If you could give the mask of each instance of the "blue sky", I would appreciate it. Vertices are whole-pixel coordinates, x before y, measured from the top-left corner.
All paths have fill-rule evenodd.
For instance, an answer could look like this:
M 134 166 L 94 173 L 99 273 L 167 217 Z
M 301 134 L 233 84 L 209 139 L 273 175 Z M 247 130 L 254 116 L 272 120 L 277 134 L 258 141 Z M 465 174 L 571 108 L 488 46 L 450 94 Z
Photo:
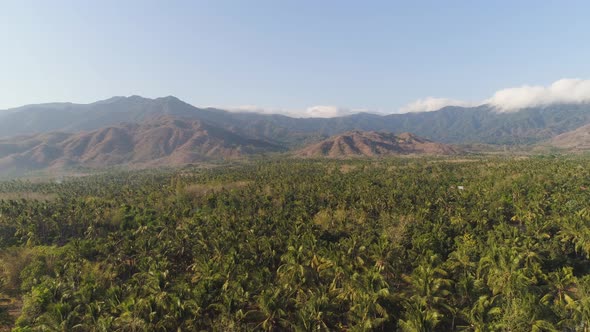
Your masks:
M 0 7 L 0 108 L 50 101 L 90 102 L 116 95 L 142 95 L 148 97 L 174 95 L 196 106 L 236 106 L 253 105 L 269 109 L 301 110 L 316 105 L 333 105 L 350 109 L 395 112 L 408 103 L 428 96 L 475 102 L 489 98 L 498 90 L 528 84 L 546 86 L 562 78 L 590 78 L 590 2 L 584 1 L 296 1 L 83 1 L 50 1 L 2 0 Z

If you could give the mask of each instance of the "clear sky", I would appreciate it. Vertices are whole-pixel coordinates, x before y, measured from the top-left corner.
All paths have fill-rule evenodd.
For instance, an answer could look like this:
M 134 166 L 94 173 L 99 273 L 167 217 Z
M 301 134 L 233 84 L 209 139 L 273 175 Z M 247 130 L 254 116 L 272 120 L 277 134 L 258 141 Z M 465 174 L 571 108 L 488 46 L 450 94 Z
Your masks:
M 150 97 L 174 95 L 196 106 L 229 106 L 253 105 L 274 109 L 302 109 L 315 105 L 330 105 L 392 113 L 414 100 L 430 96 L 472 101 L 487 99 L 497 90 L 526 84 L 546 86 L 561 78 L 590 78 L 590 1 L 395 1 L 296 0 L 127 1 L 0 0 L 0 108 L 50 101 L 90 102 L 118 95 L 139 95 Z

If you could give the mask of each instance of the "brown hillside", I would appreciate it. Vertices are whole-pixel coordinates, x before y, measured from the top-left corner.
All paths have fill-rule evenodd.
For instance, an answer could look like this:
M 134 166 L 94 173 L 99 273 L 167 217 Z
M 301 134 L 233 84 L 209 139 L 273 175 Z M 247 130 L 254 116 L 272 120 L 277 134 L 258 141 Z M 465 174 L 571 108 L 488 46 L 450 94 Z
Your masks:
M 308 146 L 296 152 L 294 155 L 304 157 L 328 157 L 335 158 L 352 157 L 356 156 L 361 157 L 373 157 L 393 155 L 407 155 L 418 154 L 441 155 L 449 155 L 456 154 L 460 151 L 449 145 L 434 142 L 414 135 L 410 133 L 404 133 L 397 135 L 391 133 L 367 131 L 352 131 L 340 135 L 336 135 L 317 143 Z
M 556 136 L 549 141 L 549 145 L 557 148 L 569 150 L 574 152 L 579 151 L 586 151 L 590 150 L 590 124 Z
M 161 117 L 138 124 L 126 124 L 73 134 L 55 133 L 0 140 L 0 170 L 36 169 L 74 165 L 93 167 L 101 167 L 117 165 L 144 165 L 159 166 L 178 165 L 206 160 L 232 159 L 251 154 L 264 152 L 281 151 L 281 147 L 272 143 L 242 136 L 226 130 L 209 125 L 197 120 L 176 119 L 171 117 Z

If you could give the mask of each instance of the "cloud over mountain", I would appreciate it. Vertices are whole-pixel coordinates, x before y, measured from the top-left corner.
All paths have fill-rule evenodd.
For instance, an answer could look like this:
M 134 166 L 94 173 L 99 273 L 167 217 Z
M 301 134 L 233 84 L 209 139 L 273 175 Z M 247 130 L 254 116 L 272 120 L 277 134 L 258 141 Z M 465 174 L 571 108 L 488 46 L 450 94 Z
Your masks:
M 577 104 L 586 103 L 590 103 L 590 80 L 578 79 L 569 79 L 565 78 L 557 81 L 548 86 L 536 86 L 526 85 L 519 87 L 508 88 L 496 91 L 491 98 L 476 103 L 453 99 L 428 97 L 408 104 L 400 108 L 399 113 L 435 111 L 447 106 L 462 106 L 466 107 L 487 104 L 491 105 L 499 112 L 515 112 L 522 109 L 532 107 L 539 107 L 562 103 Z
M 308 107 L 304 109 L 290 109 L 268 108 L 251 105 L 242 105 L 244 106 L 230 107 L 218 107 L 222 109 L 227 109 L 234 112 L 247 112 L 263 114 L 279 114 L 297 118 L 328 118 L 344 116 L 370 111 L 366 109 L 355 109 L 330 105 L 319 105 Z
M 484 102 L 494 106 L 500 111 L 508 112 L 530 107 L 545 106 L 560 103 L 585 103 L 590 102 L 590 80 L 576 79 L 561 79 L 548 86 L 529 86 L 527 85 L 520 87 L 504 89 L 496 92 L 492 97 Z
M 415 113 L 436 111 L 448 106 L 472 107 L 487 104 L 495 108 L 497 112 L 515 112 L 525 108 L 547 106 L 560 103 L 575 104 L 590 103 L 590 80 L 565 78 L 556 81 L 548 86 L 528 85 L 497 90 L 490 98 L 475 102 L 449 98 L 428 97 L 414 101 L 401 107 L 396 111 L 384 112 L 365 109 L 343 107 L 332 105 L 319 105 L 308 107 L 304 109 L 292 109 L 268 108 L 250 105 L 226 108 L 220 108 L 238 112 L 250 112 L 264 114 L 280 114 L 297 118 L 329 118 L 350 115 L 363 112 L 379 114 L 404 113 Z
M 335 106 L 327 105 L 320 105 L 316 106 L 308 107 L 305 111 L 305 116 L 314 117 L 327 118 L 341 116 L 345 116 L 355 114 L 361 112 L 365 112 L 368 110 L 362 109 L 352 109 Z
M 427 97 L 428 98 L 421 99 L 406 105 L 399 109 L 399 113 L 424 112 L 436 111 L 444 107 L 449 106 L 463 106 L 467 107 L 470 106 L 474 106 L 474 104 L 469 102 L 458 100 L 445 98 L 441 98 Z

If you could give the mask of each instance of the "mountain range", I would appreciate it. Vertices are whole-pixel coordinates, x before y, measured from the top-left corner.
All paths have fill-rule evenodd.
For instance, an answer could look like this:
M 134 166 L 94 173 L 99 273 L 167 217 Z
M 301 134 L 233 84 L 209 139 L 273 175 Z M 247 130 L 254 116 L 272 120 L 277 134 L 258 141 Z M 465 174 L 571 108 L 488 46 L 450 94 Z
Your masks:
M 498 112 L 494 107 L 486 105 L 475 107 L 445 107 L 437 111 L 430 112 L 380 115 L 365 113 L 333 118 L 294 118 L 281 115 L 230 112 L 212 108 L 197 108 L 172 96 L 154 99 L 132 96 L 128 97 L 116 97 L 89 104 L 57 103 L 31 105 L 0 111 L 0 137 L 58 131 L 73 132 L 92 130 L 125 122 L 136 123 L 157 116 L 165 115 L 200 120 L 225 129 L 254 138 L 268 139 L 291 146 L 303 143 L 312 138 L 321 138 L 352 130 L 400 132 L 409 132 L 436 141 L 459 144 L 475 143 L 496 144 L 533 144 L 577 128 L 590 122 L 590 104 L 563 104 L 523 109 L 517 112 Z
M 132 96 L 112 98 L 88 104 L 56 103 L 31 105 L 0 111 L 0 171 L 14 170 L 56 168 L 77 165 L 96 167 L 116 165 L 176 165 L 210 160 L 239 158 L 247 155 L 287 152 L 295 156 L 323 156 L 344 157 L 350 155 L 376 156 L 381 155 L 422 153 L 441 154 L 455 153 L 461 150 L 447 144 L 462 145 L 470 144 L 528 146 L 542 144 L 569 151 L 583 151 L 590 148 L 590 104 L 561 104 L 523 109 L 516 112 L 501 112 L 489 105 L 473 107 L 447 107 L 431 112 L 382 115 L 364 113 L 332 118 L 295 118 L 282 115 L 231 112 L 214 108 L 198 108 L 171 96 L 153 99 Z M 401 144 L 405 138 L 408 144 Z
M 128 123 L 75 133 L 54 132 L 4 139 L 0 139 L 0 171 L 11 172 L 48 168 L 61 168 L 69 166 L 81 166 L 97 168 L 119 165 L 154 166 L 172 166 L 211 160 L 240 158 L 246 155 L 285 151 L 285 147 L 269 142 L 242 136 L 227 130 L 207 124 L 199 120 L 180 119 L 166 115 L 136 123 Z

